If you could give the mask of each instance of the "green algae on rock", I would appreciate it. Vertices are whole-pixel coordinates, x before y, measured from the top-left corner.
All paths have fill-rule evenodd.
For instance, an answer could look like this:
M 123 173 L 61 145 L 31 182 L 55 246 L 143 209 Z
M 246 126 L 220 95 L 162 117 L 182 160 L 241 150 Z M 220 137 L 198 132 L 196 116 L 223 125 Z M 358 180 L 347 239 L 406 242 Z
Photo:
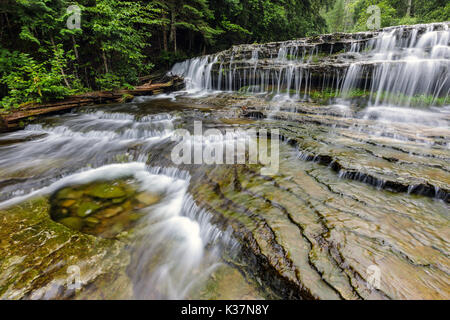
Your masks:
M 85 290 L 89 287 L 90 298 L 100 297 L 105 298 L 131 298 L 130 288 L 131 284 L 125 273 L 125 267 L 128 263 L 129 257 L 124 242 L 99 238 L 78 232 L 52 220 L 49 215 L 50 204 L 46 198 L 37 198 L 9 208 L 0 210 L 0 220 L 2 224 L 0 232 L 0 299 L 61 299 L 85 297 Z M 108 288 L 114 284 L 101 281 L 105 277 L 122 279 L 122 289 L 119 293 Z M 82 285 L 79 290 L 71 288 L 70 269 L 79 270 L 79 279 Z
M 85 194 L 96 198 L 105 199 L 121 198 L 125 196 L 127 194 L 122 186 L 118 185 L 119 183 L 118 182 L 112 183 L 103 182 L 101 183 L 96 183 L 85 189 Z
M 96 182 L 86 185 L 71 187 L 67 187 L 55 192 L 51 197 L 51 208 L 50 210 L 52 219 L 68 227 L 81 232 L 106 238 L 113 238 L 134 226 L 135 222 L 139 220 L 144 213 L 139 210 L 155 204 L 160 200 L 160 196 L 149 192 L 139 192 L 138 187 L 135 181 L 129 179 L 127 180 L 120 180 Z

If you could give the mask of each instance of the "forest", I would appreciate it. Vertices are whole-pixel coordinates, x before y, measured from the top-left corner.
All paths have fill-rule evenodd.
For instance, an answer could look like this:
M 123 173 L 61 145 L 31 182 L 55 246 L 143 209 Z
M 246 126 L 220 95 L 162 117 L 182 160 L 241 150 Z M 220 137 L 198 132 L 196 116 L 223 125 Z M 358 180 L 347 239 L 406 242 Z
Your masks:
M 82 0 L 75 2 L 63 0 L 1 0 L 0 7 L 0 110 L 6 112 L 30 103 L 39 103 L 63 98 L 69 95 L 96 90 L 110 90 L 120 88 L 131 88 L 139 82 L 139 78 L 154 72 L 168 70 L 173 63 L 191 57 L 226 49 L 235 44 L 250 43 L 260 43 L 292 39 L 324 33 L 363 31 L 367 29 L 368 7 L 375 4 L 381 9 L 381 27 L 403 24 L 427 23 L 450 20 L 450 2 L 443 0 L 258 0 L 160 0 L 156 1 Z M 68 20 L 73 19 L 73 12 L 66 9 L 72 5 L 79 6 L 80 28 L 68 28 Z

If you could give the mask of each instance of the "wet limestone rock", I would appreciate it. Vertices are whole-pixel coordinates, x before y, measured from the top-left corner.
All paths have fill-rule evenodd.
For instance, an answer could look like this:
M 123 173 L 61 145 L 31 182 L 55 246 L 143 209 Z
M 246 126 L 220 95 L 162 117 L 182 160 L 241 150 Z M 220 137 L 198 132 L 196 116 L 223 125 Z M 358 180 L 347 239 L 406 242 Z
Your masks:
M 49 201 L 44 198 L 38 198 L 0 211 L 0 299 L 61 299 L 85 297 L 86 292 L 90 294 L 89 298 L 131 298 L 132 294 L 131 282 L 126 275 L 125 268 L 129 261 L 129 255 L 124 248 L 126 244 L 120 241 L 100 238 L 78 232 L 52 220 L 49 215 L 50 207 Z M 69 286 L 74 283 L 74 273 L 79 277 L 81 288 L 77 290 Z M 65 223 L 76 224 L 73 219 L 66 218 Z M 121 286 L 121 291 L 113 289 L 119 282 Z M 110 281 L 117 278 L 117 282 Z

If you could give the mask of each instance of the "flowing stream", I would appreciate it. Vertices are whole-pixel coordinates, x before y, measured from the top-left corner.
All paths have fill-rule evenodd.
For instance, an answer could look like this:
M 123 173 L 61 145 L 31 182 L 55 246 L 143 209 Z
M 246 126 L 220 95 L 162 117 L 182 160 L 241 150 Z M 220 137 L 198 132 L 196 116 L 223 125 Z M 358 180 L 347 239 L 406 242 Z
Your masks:
M 175 93 L 135 98 L 133 102 L 80 109 L 67 114 L 50 116 L 27 125 L 24 130 L 0 135 L 0 283 L 0 298 L 56 299 L 73 298 L 178 299 L 182 298 L 223 299 L 288 298 L 311 299 L 450 299 L 450 193 L 450 110 L 449 95 L 450 32 L 448 23 L 436 24 L 389 28 L 371 33 L 329 35 L 286 42 L 237 46 L 216 54 L 195 58 L 176 64 L 170 72 L 185 77 L 186 89 Z M 187 144 L 201 143 L 200 152 L 212 146 L 234 147 L 240 140 L 251 141 L 247 130 L 279 129 L 279 168 L 275 175 L 263 175 L 262 163 L 218 164 L 175 164 L 171 153 L 178 142 L 176 128 L 194 132 L 194 122 L 201 121 L 203 130 L 214 129 L 206 138 L 193 135 Z M 68 284 L 70 266 L 78 266 L 81 288 L 73 290 Z

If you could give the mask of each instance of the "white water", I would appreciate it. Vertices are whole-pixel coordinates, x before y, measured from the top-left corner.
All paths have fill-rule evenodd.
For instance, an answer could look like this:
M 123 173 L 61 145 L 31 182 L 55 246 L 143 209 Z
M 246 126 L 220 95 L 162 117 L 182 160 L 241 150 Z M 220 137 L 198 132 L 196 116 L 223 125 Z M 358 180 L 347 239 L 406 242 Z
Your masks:
M 373 67 L 371 84 L 369 88 L 374 106 L 397 105 L 410 106 L 414 96 L 425 95 L 432 98 L 429 104 L 433 105 L 437 98 L 448 96 L 450 88 L 450 80 L 448 74 L 450 63 L 450 32 L 447 24 L 443 24 L 443 30 L 436 31 L 434 25 L 428 26 L 423 34 L 418 35 L 418 30 L 413 30 L 408 37 L 404 39 L 405 29 L 401 27 L 395 28 L 389 28 L 379 34 L 380 35 L 369 42 L 365 50 L 365 60 L 360 62 L 351 64 L 346 75 L 342 90 L 343 97 L 353 88 L 360 86 L 365 73 L 368 66 Z
M 161 201 L 155 205 L 142 209 L 148 212 L 140 221 L 134 243 L 130 245 L 132 255 L 129 275 L 133 283 L 134 297 L 138 299 L 184 299 L 196 285 L 207 278 L 220 262 L 220 255 L 222 248 L 233 249 L 234 244 L 230 231 L 221 231 L 210 223 L 210 213 L 197 207 L 188 191 L 190 180 L 189 173 L 175 168 L 146 167 L 148 156 L 154 148 L 167 143 L 168 139 L 173 133 L 173 123 L 178 118 L 170 113 L 140 114 L 125 113 L 131 105 L 126 105 L 119 112 L 89 111 L 78 114 L 69 114 L 51 119 L 47 125 L 28 125 L 25 130 L 5 135 L 2 139 L 32 139 L 21 143 L 15 143 L 0 147 L 0 182 L 16 177 L 26 177 L 10 185 L 2 186 L 0 209 L 18 204 L 25 200 L 40 196 L 47 196 L 64 187 L 89 183 L 99 180 L 110 180 L 132 177 L 139 183 L 140 189 L 161 195 Z M 117 164 L 116 155 L 126 157 L 122 158 L 125 163 Z M 132 156 L 130 149 L 139 147 L 139 153 Z M 51 299 L 51 291 L 44 296 Z M 128 162 L 134 158 L 136 162 Z
M 219 254 L 222 247 L 233 248 L 236 244 L 231 236 L 231 232 L 223 232 L 210 223 L 210 215 L 206 210 L 199 209 L 187 191 L 189 184 L 189 174 L 174 168 L 165 169 L 157 168 L 147 168 L 144 163 L 130 163 L 106 165 L 99 168 L 86 170 L 65 177 L 48 186 L 23 196 L 16 197 L 0 203 L 0 208 L 5 208 L 37 196 L 47 196 L 64 187 L 85 184 L 100 180 L 112 180 L 122 178 L 133 178 L 138 182 L 140 190 L 155 193 L 162 196 L 162 200 L 157 204 L 140 210 L 147 211 L 135 241 L 131 247 L 132 253 L 131 270 L 130 275 L 133 281 L 134 297 L 138 299 L 183 299 L 195 285 L 206 278 L 219 264 Z
M 368 33 L 354 35 L 345 46 L 345 54 L 352 54 L 357 60 L 347 59 L 325 63 L 331 71 L 319 71 L 321 79 L 313 79 L 312 72 L 317 66 L 318 48 L 321 42 L 310 44 L 305 39 L 274 44 L 266 45 L 266 57 L 262 54 L 265 45 L 236 46 L 229 50 L 212 55 L 195 58 L 174 65 L 170 73 L 186 78 L 188 92 L 194 93 L 217 90 L 234 91 L 244 88 L 246 92 L 257 93 L 270 93 L 279 100 L 281 96 L 291 99 L 306 98 L 312 88 L 335 90 L 342 98 L 347 98 L 350 91 L 355 88 L 364 88 L 370 91 L 373 106 L 411 106 L 414 96 L 425 95 L 429 97 L 425 104 L 433 106 L 437 98 L 447 97 L 450 89 L 450 80 L 447 75 L 450 64 L 450 32 L 448 23 L 425 25 L 392 27 L 373 34 L 373 39 L 361 41 L 361 36 Z M 271 47 L 278 48 L 276 54 Z
M 363 119 L 367 119 L 376 120 L 380 122 L 384 122 L 389 123 L 393 122 L 402 123 L 412 123 L 421 124 L 430 127 L 439 127 L 448 129 L 449 125 L 449 119 L 443 119 L 444 112 L 434 111 L 435 112 L 420 110 L 412 110 L 408 108 L 402 108 L 379 106 L 377 107 L 370 107 L 366 108 L 363 112 Z
M 213 65 L 217 62 L 217 57 L 203 56 L 205 57 L 196 58 L 179 63 L 175 64 L 171 71 L 172 74 L 178 75 L 182 76 L 185 80 L 186 84 L 186 89 L 190 92 L 196 92 L 205 89 L 209 90 L 212 89 L 211 74 L 211 69 Z
M 50 124 L 46 125 L 37 124 L 28 126 L 22 131 L 10 134 L 9 139 L 19 139 L 37 137 L 23 144 L 15 144 L 2 148 L 0 162 L 2 178 L 21 176 L 31 176 L 36 179 L 40 176 L 58 176 L 60 171 L 71 167 L 76 168 L 90 166 L 98 166 L 115 161 L 115 155 L 128 155 L 127 149 L 137 144 L 150 149 L 154 144 L 166 141 L 173 134 L 173 123 L 177 118 L 166 113 L 148 115 L 141 117 L 121 112 L 101 112 L 97 111 L 83 113 L 76 115 L 65 115 L 63 123 Z M 7 198 L 9 187 L 3 190 L 0 200 Z M 16 192 L 21 190 L 20 184 L 16 184 L 12 190 Z M 23 191 L 27 193 L 31 190 L 27 189 Z M 43 187 L 39 185 L 31 187 Z M 28 189 L 31 184 L 27 183 Z

